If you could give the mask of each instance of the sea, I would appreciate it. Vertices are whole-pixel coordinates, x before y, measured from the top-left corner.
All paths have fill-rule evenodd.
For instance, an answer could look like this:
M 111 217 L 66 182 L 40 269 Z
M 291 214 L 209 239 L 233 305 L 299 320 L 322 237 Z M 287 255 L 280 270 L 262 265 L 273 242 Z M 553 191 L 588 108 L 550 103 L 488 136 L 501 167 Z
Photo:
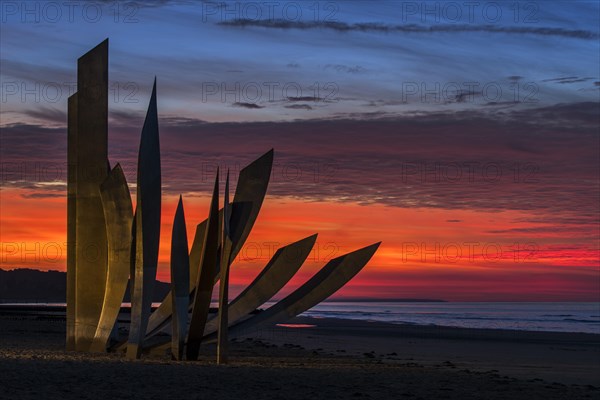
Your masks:
M 600 334 L 600 302 L 379 302 L 373 301 L 363 302 L 325 301 L 300 315 L 317 318 L 337 318 L 384 322 L 398 324 L 428 325 L 471 328 L 564 332 L 574 332 Z M 60 309 L 59 313 L 64 315 L 65 303 L 20 303 L 18 307 L 29 306 L 36 308 Z M 269 302 L 260 308 L 265 309 L 275 303 Z M 123 307 L 129 307 L 129 303 L 123 303 Z M 210 305 L 216 308 L 217 302 Z M 10 304 L 1 304 L 0 306 L 10 306 Z M 161 303 L 153 303 L 154 307 Z
M 578 332 L 600 334 L 600 302 L 467 302 L 339 302 L 324 302 L 301 314 L 308 317 L 353 319 L 385 322 L 397 324 L 431 325 L 469 328 L 565 332 Z

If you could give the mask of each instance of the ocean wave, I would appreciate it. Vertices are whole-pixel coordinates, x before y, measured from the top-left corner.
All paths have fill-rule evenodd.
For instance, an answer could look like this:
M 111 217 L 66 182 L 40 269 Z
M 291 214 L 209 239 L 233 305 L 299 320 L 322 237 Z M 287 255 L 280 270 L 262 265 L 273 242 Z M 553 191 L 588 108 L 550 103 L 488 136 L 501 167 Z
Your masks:
M 585 323 L 589 323 L 600 324 L 600 321 L 596 320 L 574 319 L 576 318 L 566 318 L 562 320 L 565 321 L 570 322 Z
M 543 317 L 574 317 L 574 315 L 570 314 L 542 314 Z
M 496 303 L 474 304 L 452 303 L 417 305 L 378 303 L 324 303 L 302 314 L 327 318 L 335 318 L 376 321 L 398 324 L 450 326 L 469 328 L 481 328 L 546 331 L 599 333 L 600 319 L 598 313 L 599 303 L 572 304 L 568 303 L 552 303 L 516 304 Z

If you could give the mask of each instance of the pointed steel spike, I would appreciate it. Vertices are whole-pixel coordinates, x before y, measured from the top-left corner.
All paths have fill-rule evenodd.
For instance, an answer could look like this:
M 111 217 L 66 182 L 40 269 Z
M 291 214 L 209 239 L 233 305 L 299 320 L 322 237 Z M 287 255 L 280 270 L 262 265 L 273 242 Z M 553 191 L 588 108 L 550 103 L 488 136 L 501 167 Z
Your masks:
M 108 242 L 108 267 L 105 293 L 99 323 L 91 347 L 91 351 L 100 352 L 106 352 L 108 342 L 116 322 L 126 290 L 130 271 L 131 241 L 130 242 L 133 216 L 133 209 L 129 189 L 121 165 L 117 164 L 106 179 L 100 186 L 100 191 L 105 217 Z
M 224 212 L 223 219 L 223 233 L 224 237 L 227 236 L 231 236 L 230 226 L 231 210 L 229 199 L 229 184 L 230 172 L 228 168 L 226 177 L 224 197 L 224 204 L 223 208 Z
M 239 177 L 231 209 L 230 223 L 233 246 L 231 257 L 232 261 L 237 256 L 249 234 L 258 215 L 267 190 L 272 168 L 274 150 L 271 149 L 240 171 Z M 165 297 L 158 308 L 151 314 L 146 337 L 154 336 L 169 323 L 171 316 L 170 292 Z M 196 282 L 195 276 L 198 272 L 199 260 L 204 240 L 203 234 L 206 229 L 207 219 L 197 226 L 196 235 L 190 253 L 190 293 L 192 298 Z M 215 284 L 219 279 L 219 265 L 217 265 L 214 280 Z M 223 220 L 220 213 L 219 220 L 219 227 Z
M 228 297 L 229 275 L 230 260 L 232 248 L 232 244 L 229 220 L 230 216 L 229 197 L 229 171 L 228 169 L 225 187 L 223 214 L 223 236 L 221 248 L 220 276 L 219 295 L 218 324 L 217 357 L 217 364 L 222 364 L 227 363 L 228 359 Z
M 131 311 L 131 321 L 129 339 L 127 350 L 127 358 L 136 359 L 140 357 L 151 309 L 152 296 L 156 275 L 160 234 L 161 200 L 161 179 L 160 154 L 156 97 L 156 79 L 155 77 L 149 105 L 141 136 L 138 160 L 137 183 L 137 198 L 135 216 L 135 235 L 136 239 L 135 250 L 135 272 Z
M 189 328 L 187 341 L 186 356 L 188 360 L 196 360 L 198 357 L 199 350 L 209 310 L 212 291 L 214 284 L 213 279 L 217 265 L 218 250 L 220 241 L 218 220 L 219 216 L 219 170 L 217 170 L 206 230 L 199 272 L 197 276 L 196 287 L 193 301 L 192 314 Z
M 203 222 L 197 225 L 192 245 L 190 250 L 189 257 L 190 266 L 189 273 L 188 304 L 189 308 L 193 300 L 193 295 L 199 270 L 200 260 L 205 239 L 206 227 L 208 220 L 204 220 Z M 171 322 L 172 314 L 172 293 L 169 291 L 159 306 L 151 313 L 148 325 L 146 339 L 148 339 L 157 334 Z
M 194 298 L 197 278 L 200 267 L 200 259 L 202 255 L 208 219 L 197 225 L 192 246 L 191 246 L 189 258 L 190 260 L 190 270 L 189 307 L 191 311 Z M 157 309 L 151 314 L 148 326 L 147 335 L 147 339 L 157 334 L 171 322 L 171 311 L 172 307 L 170 290 Z M 221 232 L 222 208 L 218 216 L 218 231 Z M 215 283 L 218 279 L 218 272 L 216 272 L 217 276 Z
M 184 352 L 184 346 L 188 321 L 189 285 L 189 260 L 187 236 L 185 218 L 182 197 L 180 196 L 174 219 L 172 233 L 171 256 L 171 280 L 172 308 L 173 321 L 172 324 L 172 341 L 171 352 L 173 359 L 182 360 Z
M 272 298 L 293 276 L 304 262 L 309 255 L 317 237 L 317 233 L 313 235 L 278 249 L 269 262 L 252 283 L 229 304 L 228 309 L 228 325 L 231 325 L 246 316 Z M 205 331 L 205 335 L 215 332 L 218 328 L 218 318 L 214 318 L 207 323 Z

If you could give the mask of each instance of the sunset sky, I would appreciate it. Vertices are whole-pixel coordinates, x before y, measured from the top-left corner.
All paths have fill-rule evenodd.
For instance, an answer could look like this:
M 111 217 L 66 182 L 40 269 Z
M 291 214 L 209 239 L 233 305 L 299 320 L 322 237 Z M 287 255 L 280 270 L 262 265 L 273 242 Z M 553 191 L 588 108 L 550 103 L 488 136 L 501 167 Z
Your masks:
M 0 225 L 0 269 L 66 270 L 66 106 L 68 96 L 76 90 L 76 59 L 107 37 L 110 41 L 109 70 L 109 155 L 111 164 L 121 163 L 130 184 L 135 183 L 139 136 L 155 75 L 157 84 L 162 166 L 163 200 L 159 279 L 168 281 L 171 225 L 179 194 L 183 195 L 190 245 L 196 224 L 206 218 L 216 168 L 231 169 L 234 187 L 240 169 L 273 147 L 276 159 L 266 200 L 250 237 L 232 268 L 232 292 L 237 292 L 257 274 L 278 247 L 319 232 L 316 248 L 285 292 L 301 284 L 330 259 L 378 241 L 383 242 L 373 259 L 356 278 L 335 295 L 339 298 L 430 298 L 454 301 L 599 301 L 600 288 L 600 83 L 599 6 L 596 1 L 480 2 L 385 2 L 349 1 L 327 2 L 195 2 L 163 0 L 152 6 L 123 2 L 0 2 L 1 160 Z

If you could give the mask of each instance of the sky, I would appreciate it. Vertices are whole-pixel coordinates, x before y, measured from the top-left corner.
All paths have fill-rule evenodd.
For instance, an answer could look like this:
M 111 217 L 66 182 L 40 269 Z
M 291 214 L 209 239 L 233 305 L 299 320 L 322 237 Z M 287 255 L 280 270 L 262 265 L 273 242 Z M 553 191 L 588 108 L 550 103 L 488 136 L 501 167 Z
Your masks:
M 4 1 L 0 5 L 0 145 L 1 167 L 0 212 L 0 269 L 29 268 L 65 271 L 66 246 L 66 105 L 68 96 L 76 91 L 76 58 L 109 37 L 109 159 L 122 165 L 134 195 L 139 136 L 155 76 L 157 80 L 163 191 L 163 206 L 158 279 L 169 281 L 170 231 L 179 193 L 183 195 L 190 243 L 197 223 L 206 218 L 216 168 L 230 169 L 234 186 L 240 169 L 273 147 L 275 160 L 267 197 L 253 231 L 232 268 L 232 293 L 238 292 L 255 277 L 277 248 L 318 232 L 317 244 L 305 264 L 279 297 L 301 284 L 332 258 L 382 240 L 381 247 L 363 271 L 335 295 L 339 298 L 431 298 L 452 301 L 598 301 L 600 296 L 600 30 L 600 7 L 596 1 L 479 1 L 195 2 L 168 0 L 150 3 L 103 1 L 94 2 Z

